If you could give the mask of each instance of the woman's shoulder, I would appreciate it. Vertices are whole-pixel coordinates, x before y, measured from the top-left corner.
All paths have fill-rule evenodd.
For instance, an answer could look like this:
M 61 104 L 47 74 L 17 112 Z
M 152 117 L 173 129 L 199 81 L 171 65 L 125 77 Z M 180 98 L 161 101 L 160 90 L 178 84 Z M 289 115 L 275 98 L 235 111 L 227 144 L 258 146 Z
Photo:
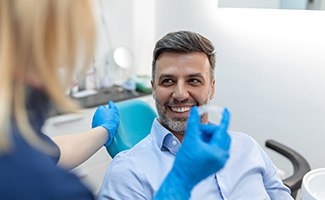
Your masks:
M 77 176 L 58 166 L 56 161 L 45 153 L 39 150 L 34 148 L 28 143 L 18 134 L 13 134 L 12 147 L 9 151 L 0 155 L 0 188 L 5 188 L 4 190 L 0 190 L 0 196 L 6 199 L 23 199 L 27 197 L 34 199 L 93 199 L 93 195 L 89 189 L 81 183 Z

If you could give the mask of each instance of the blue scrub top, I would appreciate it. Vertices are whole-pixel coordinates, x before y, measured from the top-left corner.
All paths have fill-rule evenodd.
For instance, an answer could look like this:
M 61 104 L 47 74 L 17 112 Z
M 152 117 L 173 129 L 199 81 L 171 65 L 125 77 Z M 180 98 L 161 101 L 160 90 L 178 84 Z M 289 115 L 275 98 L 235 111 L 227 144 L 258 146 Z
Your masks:
M 13 200 L 27 199 L 40 200 L 59 200 L 63 199 L 72 200 L 76 199 L 80 200 L 89 199 L 94 199 L 92 192 L 83 184 L 80 181 L 77 176 L 57 166 L 57 164 L 60 154 L 59 148 L 55 144 L 49 137 L 40 132 L 41 126 L 43 125 L 48 105 L 48 101 L 45 95 L 33 92 L 30 96 L 31 101 L 27 102 L 28 114 L 35 132 L 51 147 L 55 150 L 55 153 L 51 156 L 35 148 L 26 142 L 13 121 L 11 128 L 11 145 L 12 147 L 9 152 L 4 153 L 0 153 L 0 199 L 4 200 L 8 199 Z

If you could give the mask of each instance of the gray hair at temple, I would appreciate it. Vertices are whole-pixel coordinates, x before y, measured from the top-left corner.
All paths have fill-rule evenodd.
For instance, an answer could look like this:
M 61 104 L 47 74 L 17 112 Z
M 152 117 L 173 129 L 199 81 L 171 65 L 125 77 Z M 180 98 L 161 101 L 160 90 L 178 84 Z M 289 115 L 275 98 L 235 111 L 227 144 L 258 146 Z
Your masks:
M 180 53 L 184 53 L 201 52 L 206 54 L 209 60 L 210 64 L 210 73 L 211 81 L 214 80 L 214 76 L 215 64 L 216 61 L 215 56 L 215 50 L 214 46 L 211 41 L 199 34 L 194 32 L 188 31 L 179 31 L 175 32 L 171 32 L 164 36 L 164 37 L 157 41 L 153 52 L 152 71 L 152 81 L 155 82 L 156 62 L 157 60 L 162 53 L 167 52 Z

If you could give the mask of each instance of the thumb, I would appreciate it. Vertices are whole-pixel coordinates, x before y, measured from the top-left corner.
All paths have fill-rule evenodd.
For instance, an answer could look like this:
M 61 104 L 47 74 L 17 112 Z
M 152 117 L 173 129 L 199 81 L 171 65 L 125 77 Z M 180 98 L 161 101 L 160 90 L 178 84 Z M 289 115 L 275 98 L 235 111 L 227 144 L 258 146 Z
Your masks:
M 189 137 L 194 138 L 192 137 L 197 137 L 200 129 L 199 130 L 200 121 L 200 117 L 198 113 L 198 108 L 196 107 L 192 107 L 187 123 L 186 132 L 185 137 Z

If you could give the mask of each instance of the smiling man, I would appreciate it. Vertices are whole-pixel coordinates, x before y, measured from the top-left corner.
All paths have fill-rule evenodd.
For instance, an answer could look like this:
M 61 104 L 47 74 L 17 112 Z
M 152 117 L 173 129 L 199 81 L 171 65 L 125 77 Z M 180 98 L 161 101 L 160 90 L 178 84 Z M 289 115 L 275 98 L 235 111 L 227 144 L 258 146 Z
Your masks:
M 169 52 L 165 52 L 160 54 L 155 66 L 155 70 L 152 82 L 153 93 L 156 103 L 156 107 L 160 118 L 159 119 L 160 123 L 177 137 L 179 141 L 182 141 L 188 116 L 192 106 L 199 106 L 207 103 L 213 97 L 214 89 L 214 81 L 210 74 L 210 63 L 206 54 L 201 52 L 178 53 Z M 201 121 L 203 124 L 208 122 L 207 114 L 205 114 Z
M 213 44 L 207 39 L 199 34 L 187 31 L 171 32 L 157 42 L 153 53 L 152 74 L 152 91 L 159 117 L 154 120 L 150 134 L 132 148 L 117 155 L 110 165 L 99 194 L 99 199 L 148 199 L 153 199 L 159 188 L 171 169 L 177 153 L 181 146 L 186 129 L 186 125 L 192 106 L 199 106 L 207 103 L 213 98 L 215 83 L 214 77 L 215 61 L 215 52 Z M 256 142 L 246 134 L 234 132 L 228 132 L 231 138 L 230 157 L 224 168 L 200 182 L 194 187 L 191 193 L 191 199 L 207 200 L 212 199 L 274 199 L 278 200 L 285 199 L 291 199 L 290 190 L 284 186 L 281 180 L 277 175 L 277 170 L 268 156 Z M 201 123 L 208 124 L 208 114 L 201 115 Z M 185 171 L 198 166 L 194 162 L 183 167 Z M 184 177 L 185 182 L 196 178 L 194 173 L 192 177 Z M 162 197 L 164 192 L 160 190 L 158 194 Z M 191 152 L 200 152 L 200 148 Z M 166 200 L 174 198 L 166 196 Z M 184 141 L 189 139 L 185 137 Z

